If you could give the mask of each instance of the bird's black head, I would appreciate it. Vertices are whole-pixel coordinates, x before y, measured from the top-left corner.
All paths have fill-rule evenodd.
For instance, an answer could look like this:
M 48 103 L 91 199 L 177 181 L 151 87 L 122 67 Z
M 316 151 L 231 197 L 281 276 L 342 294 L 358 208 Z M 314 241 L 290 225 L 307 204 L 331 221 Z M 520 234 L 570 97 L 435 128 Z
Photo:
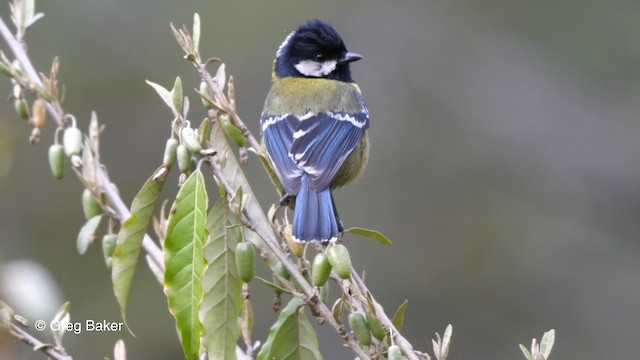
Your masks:
M 287 37 L 278 49 L 275 66 L 276 74 L 280 77 L 306 77 L 325 78 L 353 83 L 348 63 L 361 59 L 360 55 L 348 52 L 339 34 L 329 23 L 318 20 L 311 20 L 301 26 Z

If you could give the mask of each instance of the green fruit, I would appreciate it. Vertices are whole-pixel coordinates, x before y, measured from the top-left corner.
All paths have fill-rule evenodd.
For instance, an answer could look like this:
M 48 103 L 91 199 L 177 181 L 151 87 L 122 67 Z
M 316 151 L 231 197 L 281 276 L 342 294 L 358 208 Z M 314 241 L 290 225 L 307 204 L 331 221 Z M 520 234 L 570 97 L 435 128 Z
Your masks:
M 179 144 L 178 140 L 171 138 L 166 142 L 163 160 L 163 165 L 167 167 L 168 167 L 172 166 L 175 162 L 176 158 L 176 151 L 179 145 Z
M 103 209 L 98 202 L 89 189 L 84 189 L 82 196 L 82 201 L 83 209 L 85 216 L 87 220 L 92 218 L 103 213 Z
M 253 244 L 249 242 L 242 242 L 237 244 L 235 251 L 235 255 L 236 265 L 239 275 L 243 282 L 247 282 L 251 281 L 254 275 L 255 257 L 255 249 Z
M 57 179 L 62 179 L 64 174 L 65 158 L 64 150 L 62 145 L 58 144 L 54 144 L 50 146 L 48 154 L 49 159 L 49 163 L 53 176 Z
M 105 234 L 102 239 L 102 245 L 103 253 L 105 261 L 107 268 L 111 268 L 112 258 L 114 252 L 117 244 L 117 234 Z
M 349 279 L 351 272 L 351 259 L 349 253 L 347 249 L 344 245 L 340 244 L 334 244 L 327 249 L 327 256 L 330 263 L 334 270 L 340 278 L 345 279 Z
M 80 130 L 74 127 L 70 127 L 65 130 L 63 137 L 63 142 L 65 154 L 70 157 L 74 155 L 80 154 L 82 145 L 82 134 Z
M 247 140 L 245 136 L 243 135 L 241 130 L 235 125 L 231 122 L 229 117 L 226 113 L 220 116 L 222 128 L 226 135 L 233 141 L 236 146 L 241 147 L 245 145 Z
M 191 155 L 188 149 L 183 145 L 179 145 L 176 150 L 176 154 L 178 163 L 179 170 L 184 173 L 188 172 L 191 167 Z
M 348 315 L 348 322 L 351 329 L 358 341 L 361 345 L 366 346 L 370 345 L 372 341 L 370 332 L 364 314 L 357 312 L 355 312 Z
M 202 149 L 198 137 L 194 129 L 190 127 L 185 127 L 180 130 L 181 143 L 185 146 L 192 152 L 199 153 Z
M 366 317 L 367 323 L 372 334 L 375 338 L 381 341 L 383 340 L 386 334 L 384 329 L 376 318 L 369 313 L 366 313 Z
M 388 349 L 388 360 L 400 360 L 403 358 L 402 353 L 398 345 L 391 345 Z
M 322 253 L 318 253 L 314 259 L 312 267 L 312 281 L 315 286 L 321 287 L 326 283 L 329 278 L 331 271 L 331 265 L 326 255 Z
M 16 99 L 14 102 L 15 111 L 22 119 L 26 120 L 29 118 L 29 114 L 27 102 L 23 99 Z

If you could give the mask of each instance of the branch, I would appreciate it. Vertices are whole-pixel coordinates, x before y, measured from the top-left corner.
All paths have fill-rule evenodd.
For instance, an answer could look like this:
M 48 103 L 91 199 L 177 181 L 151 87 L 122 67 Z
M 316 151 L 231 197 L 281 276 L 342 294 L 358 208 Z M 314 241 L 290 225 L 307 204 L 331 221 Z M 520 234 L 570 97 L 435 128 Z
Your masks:
M 11 336 L 24 343 L 30 346 L 34 349 L 42 352 L 47 355 L 51 358 L 57 360 L 72 360 L 72 357 L 58 350 L 50 345 L 44 343 L 40 341 L 15 324 L 11 323 L 10 328 L 8 332 Z

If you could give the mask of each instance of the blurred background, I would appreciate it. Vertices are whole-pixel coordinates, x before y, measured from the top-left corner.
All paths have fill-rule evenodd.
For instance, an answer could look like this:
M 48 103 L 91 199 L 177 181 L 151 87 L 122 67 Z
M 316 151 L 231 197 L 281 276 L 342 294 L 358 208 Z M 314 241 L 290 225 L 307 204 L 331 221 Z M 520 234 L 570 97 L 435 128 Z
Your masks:
M 47 73 L 54 55 L 60 58 L 60 80 L 68 89 L 66 108 L 86 128 L 92 109 L 107 127 L 102 137 L 102 158 L 127 203 L 160 162 L 172 115 L 144 79 L 170 86 L 179 74 L 192 103 L 190 117 L 198 122 L 204 113 L 192 89 L 198 85 L 197 74 L 183 58 L 168 23 L 191 25 L 193 12 L 199 12 L 203 25 L 202 54 L 223 59 L 235 79 L 239 113 L 257 135 L 257 120 L 270 85 L 271 64 L 277 47 L 289 32 L 311 17 L 333 22 L 350 50 L 366 56 L 351 67 L 370 107 L 372 152 L 366 175 L 356 184 L 335 193 L 345 226 L 376 228 L 395 241 L 390 248 L 353 235 L 345 239 L 358 269 L 365 269 L 369 286 L 390 315 L 406 299 L 410 299 L 404 332 L 415 348 L 430 351 L 430 338 L 451 323 L 454 330 L 450 359 L 523 359 L 517 344 L 527 345 L 549 328 L 557 329 L 552 359 L 626 359 L 637 356 L 637 335 L 640 331 L 640 138 L 640 2 L 518 1 L 350 1 L 185 1 L 66 0 L 37 2 L 37 9 L 46 15 L 27 35 L 29 53 L 37 68 Z M 49 317 L 65 301 L 71 301 L 72 321 L 98 320 L 121 321 L 99 246 L 94 246 L 83 256 L 77 255 L 75 237 L 84 220 L 80 203 L 81 186 L 69 170 L 63 182 L 51 178 L 45 153 L 54 136 L 50 123 L 37 147 L 28 144 L 29 128 L 15 115 L 12 102 L 0 104 L 0 259 L 5 299 L 28 284 L 45 284 L 29 291 L 32 310 L 19 310 L 33 320 Z M 111 355 L 115 340 L 124 338 L 130 359 L 177 359 L 183 357 L 163 292 L 141 261 L 130 295 L 128 317 L 136 338 L 125 332 L 67 334 L 65 343 L 75 359 L 100 359 Z M 255 338 L 263 340 L 276 316 L 271 310 L 270 291 L 254 282 L 254 310 L 258 315 Z M 329 327 L 319 327 L 320 344 L 326 359 L 353 359 Z M 253 157 L 247 170 L 265 209 L 277 196 Z M 43 359 L 22 344 L 4 339 L 5 351 L 19 359 Z M 4 96 L 10 95 L 11 83 L 4 77 L 0 82 Z M 175 194 L 177 181 L 172 181 L 164 194 L 169 199 Z M 8 4 L 0 5 L 0 17 L 9 22 Z

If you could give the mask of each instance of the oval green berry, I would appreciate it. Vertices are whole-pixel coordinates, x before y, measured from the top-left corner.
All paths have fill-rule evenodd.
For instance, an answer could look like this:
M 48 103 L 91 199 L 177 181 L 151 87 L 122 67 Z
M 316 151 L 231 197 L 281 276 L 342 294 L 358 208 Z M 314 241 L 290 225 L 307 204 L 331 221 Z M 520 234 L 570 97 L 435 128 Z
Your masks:
M 27 102 L 23 99 L 16 99 L 14 102 L 15 111 L 22 119 L 26 120 L 29 118 L 29 114 Z
M 221 126 L 226 135 L 233 141 L 236 146 L 241 147 L 245 145 L 247 140 L 245 136 L 244 136 L 239 128 L 231 122 L 229 117 L 226 113 L 220 116 Z
M 330 263 L 333 268 L 340 278 L 345 279 L 349 279 L 351 272 L 351 259 L 349 253 L 347 249 L 344 245 L 340 244 L 334 244 L 327 249 L 327 256 Z
M 167 167 L 168 167 L 172 166 L 175 162 L 176 158 L 176 151 L 179 145 L 179 144 L 178 140 L 171 138 L 166 142 L 163 160 L 163 165 Z
M 239 275 L 243 282 L 247 282 L 251 281 L 254 275 L 255 259 L 255 249 L 253 244 L 249 242 L 242 242 L 237 244 L 235 251 L 235 257 L 237 270 Z
M 92 218 L 103 213 L 103 209 L 98 202 L 89 189 L 84 189 L 82 196 L 82 201 L 83 209 L 85 216 L 87 220 Z
M 369 313 L 366 313 L 366 317 L 367 323 L 372 334 L 375 338 L 381 341 L 383 340 L 386 334 L 384 329 L 381 325 L 379 321 Z
M 176 154 L 177 158 L 178 166 L 181 172 L 185 173 L 188 172 L 191 166 L 191 155 L 188 149 L 183 145 L 179 145 L 176 150 Z
M 198 137 L 194 129 L 190 127 L 185 127 L 181 129 L 180 134 L 182 144 L 187 147 L 190 151 L 195 152 L 201 152 L 202 148 L 198 139 Z
M 65 130 L 63 137 L 63 143 L 65 154 L 70 157 L 74 155 L 80 154 L 82 145 L 82 134 L 80 130 L 74 127 L 70 127 Z
M 50 168 L 53 175 L 56 179 L 62 179 L 64 174 L 65 158 L 64 150 L 62 145 L 58 144 L 54 144 L 50 146 L 48 153 L 49 161 Z
M 331 271 L 331 265 L 326 255 L 322 253 L 318 253 L 314 259 L 312 267 L 312 281 L 315 286 L 321 287 L 326 283 L 329 278 Z
M 111 268 L 112 258 L 114 252 L 117 244 L 117 234 L 105 234 L 102 239 L 102 245 L 103 253 L 105 261 L 107 268 Z
M 390 345 L 388 349 L 388 360 L 400 360 L 403 358 L 402 353 L 398 345 Z
M 351 329 L 358 341 L 361 345 L 366 346 L 370 345 L 372 341 L 370 331 L 363 313 L 355 312 L 348 315 L 348 322 Z

